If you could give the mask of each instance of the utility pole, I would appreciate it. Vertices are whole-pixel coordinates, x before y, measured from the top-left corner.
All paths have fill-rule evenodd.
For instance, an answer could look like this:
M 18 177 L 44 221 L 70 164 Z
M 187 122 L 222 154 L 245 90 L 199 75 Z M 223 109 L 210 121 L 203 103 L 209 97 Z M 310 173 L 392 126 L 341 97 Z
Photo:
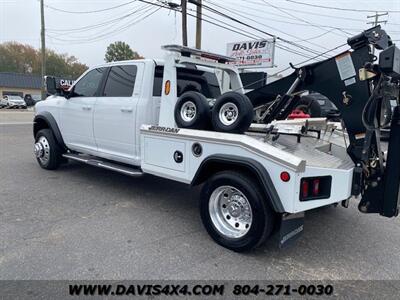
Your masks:
M 387 22 L 387 20 L 380 21 L 379 18 L 383 16 L 387 16 L 389 12 L 381 13 L 376 12 L 374 15 L 370 15 L 366 17 L 369 18 L 367 19 L 374 18 L 374 21 L 367 22 L 367 24 L 372 24 L 370 25 L 376 26 L 382 23 L 386 24 Z M 373 55 L 375 52 L 375 47 L 371 47 L 373 48 Z
M 196 6 L 197 4 L 196 22 L 196 47 L 197 49 L 201 49 L 202 39 L 202 0 L 197 0 Z
M 46 57 L 45 36 L 45 27 L 44 6 L 44 0 L 40 0 L 41 20 L 41 75 L 42 85 L 41 89 L 42 99 L 45 99 L 46 95 L 46 91 L 45 86 L 44 77 L 46 74 Z
M 181 0 L 182 16 L 182 40 L 183 46 L 187 46 L 188 45 L 187 28 L 187 0 Z

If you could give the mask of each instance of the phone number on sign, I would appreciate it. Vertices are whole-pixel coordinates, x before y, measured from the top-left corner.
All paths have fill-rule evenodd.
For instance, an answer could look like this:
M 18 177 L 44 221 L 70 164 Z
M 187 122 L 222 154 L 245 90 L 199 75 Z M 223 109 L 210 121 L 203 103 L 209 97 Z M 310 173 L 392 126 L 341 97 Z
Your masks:
M 300 285 L 296 287 L 292 287 L 291 285 L 283 285 L 277 284 L 275 285 L 268 285 L 264 286 L 256 285 L 252 286 L 248 285 L 235 285 L 233 290 L 233 294 L 239 296 L 237 295 L 246 296 L 257 295 L 278 296 L 287 295 L 287 296 L 295 294 L 299 295 L 318 296 L 328 296 L 333 294 L 333 285 Z

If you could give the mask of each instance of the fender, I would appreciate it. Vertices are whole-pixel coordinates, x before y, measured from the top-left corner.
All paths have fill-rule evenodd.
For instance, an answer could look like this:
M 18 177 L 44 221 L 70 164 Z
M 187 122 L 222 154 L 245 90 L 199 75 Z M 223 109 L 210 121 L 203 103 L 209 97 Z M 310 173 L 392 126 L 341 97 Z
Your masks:
M 41 112 L 34 117 L 34 122 L 33 131 L 34 139 L 36 134 L 41 128 L 39 124 L 43 122 L 46 123 L 48 128 L 51 129 L 57 142 L 61 146 L 65 149 L 67 149 L 56 121 L 55 119 L 50 112 L 44 111 L 45 112 Z
M 210 176 L 210 172 L 224 170 L 225 168 L 219 168 L 224 166 L 230 169 L 238 168 L 240 169 L 244 169 L 256 175 L 262 185 L 261 187 L 266 196 L 268 196 L 270 203 L 275 211 L 281 213 L 285 212 L 281 201 L 268 172 L 259 162 L 254 159 L 231 155 L 225 155 L 220 154 L 209 156 L 202 161 L 191 183 L 192 186 L 197 185 L 205 181 Z

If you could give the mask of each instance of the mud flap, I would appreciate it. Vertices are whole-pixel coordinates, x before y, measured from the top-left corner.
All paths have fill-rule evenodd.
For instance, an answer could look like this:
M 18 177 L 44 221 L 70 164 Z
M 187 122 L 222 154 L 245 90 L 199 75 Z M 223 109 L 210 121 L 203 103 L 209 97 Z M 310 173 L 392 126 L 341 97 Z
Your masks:
M 281 217 L 279 231 L 277 234 L 279 248 L 283 248 L 288 246 L 294 243 L 301 235 L 303 231 L 304 227 L 304 212 L 300 212 L 302 213 L 290 214 L 284 213 Z
M 400 192 L 399 194 L 400 178 L 400 107 L 398 106 L 394 108 L 390 130 L 390 134 L 388 151 L 385 174 L 384 179 L 385 186 L 384 187 L 384 200 L 381 215 L 389 217 L 397 216 L 399 211 L 399 200 Z

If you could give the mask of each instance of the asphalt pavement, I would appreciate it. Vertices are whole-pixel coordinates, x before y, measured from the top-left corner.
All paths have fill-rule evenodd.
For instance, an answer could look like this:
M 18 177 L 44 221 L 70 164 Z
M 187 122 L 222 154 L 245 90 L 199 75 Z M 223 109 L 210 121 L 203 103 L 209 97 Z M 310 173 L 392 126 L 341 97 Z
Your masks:
M 198 189 L 192 189 L 185 185 L 151 176 L 136 179 L 74 162 L 64 166 L 56 171 L 45 171 L 39 167 L 33 155 L 32 118 L 32 112 L 20 112 L 0 111 L 0 279 L 218 279 L 258 279 L 400 279 L 400 218 L 389 219 L 374 215 L 365 215 L 357 211 L 357 200 L 352 200 L 350 208 L 324 208 L 307 212 L 304 235 L 292 247 L 279 250 L 275 244 L 268 244 L 250 253 L 238 254 L 220 247 L 211 240 L 202 226 L 198 210 Z

